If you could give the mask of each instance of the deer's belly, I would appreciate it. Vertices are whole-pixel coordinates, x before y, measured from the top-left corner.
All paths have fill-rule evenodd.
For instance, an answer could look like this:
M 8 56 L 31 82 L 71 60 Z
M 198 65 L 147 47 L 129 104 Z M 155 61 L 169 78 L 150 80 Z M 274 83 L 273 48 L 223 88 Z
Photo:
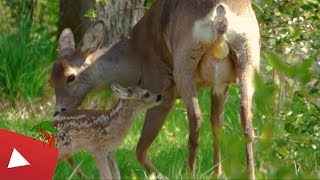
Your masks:
M 237 77 L 236 73 L 236 69 L 231 59 L 227 57 L 223 59 L 217 60 L 219 59 L 215 59 L 209 54 L 211 53 L 206 53 L 203 57 L 199 63 L 198 68 L 198 85 L 200 88 L 203 87 L 209 87 L 207 86 L 214 88 L 222 88 L 231 83 L 237 82 L 236 81 Z

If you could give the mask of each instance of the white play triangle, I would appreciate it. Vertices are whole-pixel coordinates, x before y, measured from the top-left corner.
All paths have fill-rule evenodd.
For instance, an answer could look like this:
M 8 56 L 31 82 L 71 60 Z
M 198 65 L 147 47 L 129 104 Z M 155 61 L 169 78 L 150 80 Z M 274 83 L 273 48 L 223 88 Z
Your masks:
M 12 154 L 7 168 L 12 168 L 24 166 L 30 165 L 30 164 L 18 151 L 14 148 L 12 152 Z

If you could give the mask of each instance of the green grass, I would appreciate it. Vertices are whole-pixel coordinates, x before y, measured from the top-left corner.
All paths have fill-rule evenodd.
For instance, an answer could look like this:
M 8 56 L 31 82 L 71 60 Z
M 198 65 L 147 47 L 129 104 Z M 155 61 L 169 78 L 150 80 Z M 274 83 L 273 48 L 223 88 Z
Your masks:
M 320 166 L 320 155 L 319 151 L 308 147 L 302 147 L 296 151 L 296 156 L 291 148 L 291 142 L 285 142 L 285 146 L 280 146 L 276 140 L 261 139 L 254 142 L 255 152 L 256 177 L 265 179 L 276 178 L 302 179 L 300 178 L 319 178 Z M 188 178 L 187 165 L 187 156 L 188 124 L 186 114 L 183 103 L 178 100 L 160 133 L 151 147 L 149 151 L 149 157 L 156 167 L 165 175 L 172 179 L 183 179 Z M 224 171 L 223 178 L 246 178 L 246 164 L 244 146 L 239 116 L 239 89 L 235 86 L 231 86 L 229 97 L 226 107 L 224 128 L 222 136 L 223 140 L 221 144 L 223 161 L 222 165 Z M 213 170 L 213 148 L 211 131 L 209 119 L 210 109 L 210 92 L 207 90 L 202 90 L 198 95 L 203 117 L 197 154 L 197 178 L 205 179 L 214 177 Z M 150 174 L 144 171 L 137 161 L 135 155 L 135 150 L 144 120 L 144 114 L 141 114 L 134 125 L 121 148 L 117 152 L 116 157 L 120 170 L 123 179 L 150 178 Z M 254 124 L 256 136 L 276 137 L 281 137 L 284 132 L 283 127 L 283 122 L 274 120 L 264 121 L 258 116 L 261 112 L 257 109 L 254 109 L 255 113 Z M 1 116 L 0 123 L 0 127 L 29 135 L 28 130 L 40 121 L 48 120 L 49 116 L 42 119 L 30 119 L 26 121 L 9 121 Z M 82 162 L 80 168 L 89 178 L 98 178 L 99 176 L 93 159 L 86 151 L 75 153 L 74 158 L 77 163 Z M 74 170 L 65 162 L 62 162 L 58 164 L 55 174 L 54 179 L 68 179 Z M 281 155 L 281 148 L 287 148 L 289 154 Z M 71 178 L 77 178 L 76 175 Z
M 54 33 L 48 27 L 44 27 L 34 22 L 30 14 L 27 10 L 25 0 L 21 6 L 21 17 L 15 19 L 19 21 L 12 26 L 8 23 L 9 21 L 4 17 L 0 17 L 0 23 L 4 24 L 0 30 L 0 90 L 5 93 L 0 94 L 0 98 L 10 99 L 9 100 L 12 105 L 17 100 L 30 101 L 36 97 L 43 95 L 43 89 L 47 84 L 49 72 L 51 65 L 51 61 L 57 56 L 57 52 L 55 50 L 55 40 Z

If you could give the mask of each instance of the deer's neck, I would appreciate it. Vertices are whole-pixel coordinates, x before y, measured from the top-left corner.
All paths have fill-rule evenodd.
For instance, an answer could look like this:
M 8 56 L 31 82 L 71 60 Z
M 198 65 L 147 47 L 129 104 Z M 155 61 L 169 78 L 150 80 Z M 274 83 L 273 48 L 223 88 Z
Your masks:
M 141 63 L 140 58 L 137 58 L 128 44 L 125 40 L 120 41 L 109 49 L 107 48 L 103 48 L 92 54 L 86 59 L 87 68 L 83 71 L 82 76 L 83 78 L 87 78 L 87 81 L 93 85 L 93 88 L 105 87 L 109 87 L 111 83 L 118 83 L 124 86 L 132 86 L 137 85 L 141 77 L 142 72 L 141 69 Z
M 119 124 L 121 128 L 124 127 L 124 128 L 127 127 L 129 128 L 136 117 L 141 110 L 142 108 L 141 103 L 140 103 L 137 101 L 128 100 L 120 99 L 115 107 L 110 110 L 105 116 L 109 117 L 111 123 L 115 124 Z

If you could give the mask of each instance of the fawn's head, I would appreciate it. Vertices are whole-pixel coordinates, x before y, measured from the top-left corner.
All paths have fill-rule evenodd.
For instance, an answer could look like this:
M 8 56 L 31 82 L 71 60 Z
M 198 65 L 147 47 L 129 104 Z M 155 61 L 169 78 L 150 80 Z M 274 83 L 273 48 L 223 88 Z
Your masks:
M 111 88 L 117 95 L 120 99 L 123 99 L 133 101 L 142 106 L 139 107 L 146 108 L 150 108 L 152 107 L 160 104 L 162 100 L 162 95 L 157 93 L 153 93 L 145 89 L 143 89 L 137 86 L 136 87 L 132 87 L 124 88 L 118 84 L 113 84 L 112 83 Z
M 63 31 L 60 36 L 59 41 L 59 56 L 55 62 L 53 63 L 50 81 L 55 91 L 56 100 L 55 115 L 62 111 L 69 109 L 77 108 L 81 103 L 85 97 L 88 92 L 92 89 L 93 83 L 90 79 L 86 74 L 86 70 L 90 65 L 92 57 L 92 53 L 99 49 L 103 41 L 105 32 L 104 25 L 103 21 L 98 21 L 92 25 L 86 33 L 79 47 L 75 50 L 75 43 L 72 31 L 68 28 Z

